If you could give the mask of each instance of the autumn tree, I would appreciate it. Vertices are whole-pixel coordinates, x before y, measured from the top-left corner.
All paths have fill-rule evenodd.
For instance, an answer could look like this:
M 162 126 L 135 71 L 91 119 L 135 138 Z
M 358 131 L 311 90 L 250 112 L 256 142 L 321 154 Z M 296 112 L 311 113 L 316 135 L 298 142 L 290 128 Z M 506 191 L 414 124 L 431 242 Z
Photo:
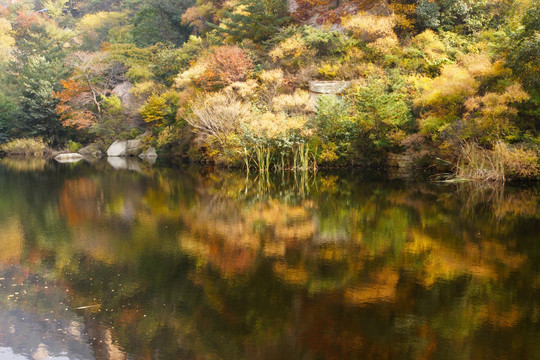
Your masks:
M 98 53 L 76 52 L 70 58 L 67 63 L 73 70 L 73 75 L 66 81 L 62 81 L 63 90 L 56 93 L 56 97 L 59 101 L 56 111 L 61 117 L 63 126 L 73 127 L 80 129 L 88 128 L 102 121 L 107 114 L 104 108 L 103 104 L 107 102 L 109 93 L 120 71 L 120 66 L 116 63 L 108 61 L 107 57 L 108 53 Z
M 234 82 L 244 81 L 253 67 L 253 64 L 244 51 L 237 46 L 221 46 L 214 49 L 207 61 L 205 65 L 205 70 L 201 76 L 196 80 L 198 85 L 208 90 L 213 90 L 222 88 Z

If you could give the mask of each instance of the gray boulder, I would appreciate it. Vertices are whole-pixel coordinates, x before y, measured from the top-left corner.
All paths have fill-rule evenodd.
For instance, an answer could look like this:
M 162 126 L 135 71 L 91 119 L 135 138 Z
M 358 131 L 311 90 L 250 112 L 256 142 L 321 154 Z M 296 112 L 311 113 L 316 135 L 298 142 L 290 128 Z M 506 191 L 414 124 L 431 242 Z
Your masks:
M 80 154 L 76 153 L 67 153 L 65 154 L 61 154 L 55 157 L 54 160 L 60 163 L 72 163 L 80 161 L 84 158 L 84 156 Z
M 144 146 L 143 140 L 138 138 L 133 140 L 117 140 L 111 145 L 107 151 L 107 157 L 119 157 L 132 156 L 136 156 L 141 153 Z
M 91 144 L 79 150 L 78 153 L 86 157 L 88 157 L 101 158 L 104 154 L 99 145 L 97 144 Z
M 146 150 L 147 151 L 142 152 L 139 156 L 141 159 L 152 158 L 157 158 L 158 156 L 155 148 L 151 147 Z
M 127 141 L 121 140 L 117 140 L 108 148 L 107 152 L 107 156 L 110 157 L 120 157 L 127 156 Z

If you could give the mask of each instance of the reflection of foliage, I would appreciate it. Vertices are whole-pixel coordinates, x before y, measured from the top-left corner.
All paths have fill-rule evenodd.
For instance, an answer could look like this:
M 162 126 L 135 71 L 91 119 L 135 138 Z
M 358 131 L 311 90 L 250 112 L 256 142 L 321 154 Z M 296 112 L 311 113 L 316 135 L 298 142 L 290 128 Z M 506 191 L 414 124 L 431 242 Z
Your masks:
M 231 173 L 192 174 L 160 169 L 146 175 L 107 172 L 83 164 L 57 173 L 45 166 L 37 178 L 0 164 L 0 186 L 8 191 L 0 196 L 0 224 L 10 233 L 10 247 L 0 247 L 1 261 L 22 262 L 29 271 L 46 271 L 68 287 L 73 307 L 101 304 L 99 308 L 80 310 L 87 315 L 85 325 L 100 340 L 112 339 L 116 347 L 135 356 L 156 351 L 168 358 L 219 358 L 271 357 L 284 351 L 296 358 L 308 353 L 330 358 L 353 358 L 361 355 L 404 358 L 436 358 L 448 353 L 466 356 L 473 345 L 479 357 L 493 357 L 494 351 L 511 356 L 505 347 L 518 341 L 523 351 L 534 353 L 536 332 L 531 315 L 539 303 L 530 294 L 538 290 L 535 243 L 540 216 L 537 189 L 470 188 L 470 184 L 439 188 L 430 184 L 411 185 L 365 181 L 336 175 L 288 173 L 253 177 Z M 25 192 L 42 182 L 51 187 L 49 193 L 36 199 Z M 496 337 L 500 343 L 494 349 L 484 344 Z

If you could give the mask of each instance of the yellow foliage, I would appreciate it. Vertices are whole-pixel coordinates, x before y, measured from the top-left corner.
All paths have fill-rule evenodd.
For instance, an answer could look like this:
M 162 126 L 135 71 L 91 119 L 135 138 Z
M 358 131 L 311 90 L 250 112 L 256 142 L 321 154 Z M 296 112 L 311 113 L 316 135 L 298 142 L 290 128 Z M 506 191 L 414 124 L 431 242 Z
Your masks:
M 447 58 L 446 49 L 445 45 L 440 39 L 438 35 L 432 30 L 428 29 L 413 38 L 411 44 L 422 51 L 425 55 L 429 61 L 433 61 L 440 60 Z
M 326 63 L 321 65 L 318 69 L 319 75 L 320 75 L 325 78 L 330 80 L 336 78 L 336 77 L 338 73 L 339 67 L 338 65 Z
M 282 82 L 284 78 L 283 70 L 279 69 L 274 69 L 276 70 L 265 70 L 260 73 L 258 77 L 262 82 L 263 84 L 278 83 Z
M 85 15 L 77 24 L 77 31 L 83 38 L 83 43 L 99 46 L 101 41 L 111 41 L 113 40 L 119 42 L 126 40 L 130 30 L 127 13 L 121 12 L 97 12 L 97 13 Z
M 224 89 L 225 92 L 234 94 L 243 100 L 251 101 L 255 101 L 257 98 L 257 92 L 259 85 L 256 80 L 250 79 L 244 82 L 235 82 L 230 85 Z
M 494 76 L 499 75 L 502 69 L 501 67 L 502 63 L 492 63 L 488 56 L 481 54 L 472 53 L 461 56 L 458 60 L 458 64 L 467 70 L 470 76 L 477 77 L 484 77 L 489 75 Z
M 148 100 L 146 104 L 140 109 L 140 113 L 144 120 L 148 123 L 152 123 L 155 125 L 161 125 L 167 112 L 167 102 L 165 98 L 157 95 L 152 95 Z
M 202 61 L 198 61 L 192 65 L 189 69 L 178 75 L 176 82 L 176 86 L 179 88 L 183 88 L 193 84 L 197 78 L 201 78 L 206 71 L 206 64 Z
M 85 15 L 77 24 L 79 30 L 83 32 L 93 31 L 97 31 L 101 28 L 111 28 L 115 26 L 121 25 L 127 22 L 128 18 L 127 14 L 122 12 L 97 12 L 97 13 Z
M 392 35 L 377 38 L 377 39 L 369 44 L 368 43 L 368 47 L 381 54 L 390 54 L 395 52 L 399 47 L 399 42 L 397 36 L 394 34 L 390 34 Z
M 130 91 L 134 96 L 139 98 L 143 98 L 143 99 L 150 96 L 155 92 L 158 85 L 155 82 L 151 81 L 144 81 L 146 82 L 141 82 L 134 85 L 134 86 Z
M 296 59 L 304 55 L 309 52 L 307 47 L 300 34 L 295 34 L 295 35 L 280 42 L 269 54 L 275 62 L 276 61 L 282 59 L 289 58 Z
M 10 34 L 12 30 L 11 24 L 8 20 L 4 18 L 0 18 L 0 63 L 4 61 L 10 60 L 12 56 L 11 53 L 11 47 L 15 44 L 15 40 L 13 38 Z
M 342 26 L 354 36 L 363 40 L 371 42 L 383 37 L 396 37 L 393 29 L 395 25 L 395 18 L 392 16 L 378 16 L 365 13 L 359 13 L 359 14 L 346 18 L 342 19 Z
M 298 90 L 291 94 L 282 94 L 275 97 L 273 101 L 273 111 L 280 112 L 284 112 L 288 114 L 301 114 L 310 112 L 312 107 L 312 101 L 310 96 L 308 92 L 303 90 Z
M 4 152 L 11 155 L 40 156 L 45 154 L 48 150 L 46 143 L 42 139 L 38 138 L 24 138 L 22 139 L 16 139 L 4 144 L 0 145 L 0 152 Z

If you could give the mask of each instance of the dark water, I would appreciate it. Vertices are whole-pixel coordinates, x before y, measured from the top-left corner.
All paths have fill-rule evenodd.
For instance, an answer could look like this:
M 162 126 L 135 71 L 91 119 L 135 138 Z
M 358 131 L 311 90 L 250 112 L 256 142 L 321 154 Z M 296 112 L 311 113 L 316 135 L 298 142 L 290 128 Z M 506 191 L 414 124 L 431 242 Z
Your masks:
M 115 170 L 109 163 L 63 165 L 36 159 L 28 161 L 4 159 L 0 161 L 0 359 L 540 359 L 540 189 L 536 187 L 490 187 L 368 180 L 357 174 L 279 175 L 268 178 L 221 172 L 208 173 L 131 164 L 129 170 Z

